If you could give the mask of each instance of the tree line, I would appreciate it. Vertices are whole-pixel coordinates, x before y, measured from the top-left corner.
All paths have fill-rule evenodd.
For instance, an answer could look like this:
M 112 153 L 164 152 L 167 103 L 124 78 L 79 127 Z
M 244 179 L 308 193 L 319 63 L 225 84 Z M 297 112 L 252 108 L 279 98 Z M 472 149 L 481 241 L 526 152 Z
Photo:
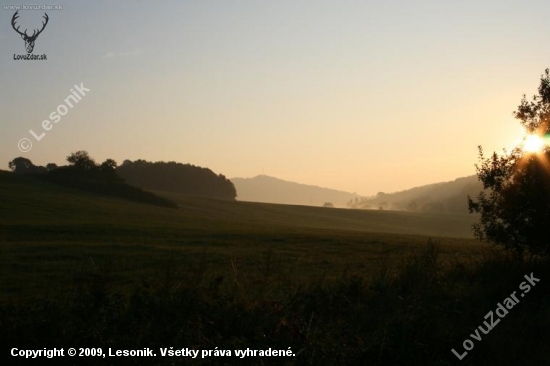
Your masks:
M 107 159 L 101 163 L 97 163 L 86 151 L 77 151 L 67 156 L 66 160 L 70 165 L 58 166 L 52 162 L 44 166 L 34 165 L 31 160 L 23 157 L 18 157 L 9 162 L 8 166 L 14 173 L 21 174 L 42 176 L 54 183 L 103 194 L 164 206 L 175 207 L 175 203 L 143 190 L 151 190 L 175 192 L 187 195 L 233 200 L 236 196 L 236 191 L 231 181 L 221 174 L 217 175 L 209 169 L 186 164 L 171 162 L 148 162 L 144 160 L 137 160 L 133 162 L 127 159 L 120 167 L 114 159 Z
M 116 173 L 128 183 L 141 188 L 150 190 L 174 192 L 192 196 L 209 197 L 221 199 L 234 200 L 237 195 L 236 189 L 231 181 L 221 174 L 217 175 L 210 169 L 192 165 L 179 163 L 173 161 L 167 162 L 150 162 L 143 160 L 130 161 L 126 160 L 116 169 Z

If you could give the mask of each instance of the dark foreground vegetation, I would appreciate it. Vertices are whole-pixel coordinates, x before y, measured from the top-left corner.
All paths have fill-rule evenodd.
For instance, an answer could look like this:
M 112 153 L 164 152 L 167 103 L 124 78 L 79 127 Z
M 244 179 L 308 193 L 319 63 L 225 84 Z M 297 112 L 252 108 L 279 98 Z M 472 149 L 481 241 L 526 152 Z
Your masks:
M 173 262 L 152 276 L 142 276 L 136 286 L 124 291 L 115 290 L 112 266 L 92 268 L 74 277 L 72 285 L 40 301 L 19 303 L 7 301 L 0 306 L 1 345 L 32 349 L 63 347 L 98 347 L 118 349 L 153 348 L 159 358 L 122 358 L 106 360 L 91 357 L 78 359 L 78 364 L 169 365 L 173 364 L 326 365 L 549 365 L 550 357 L 547 346 L 550 342 L 550 267 L 547 261 L 514 259 L 501 254 L 492 254 L 477 261 L 440 261 L 438 247 L 431 242 L 424 251 L 409 257 L 397 266 L 382 266 L 372 274 L 350 275 L 343 271 L 339 278 L 327 280 L 321 277 L 300 282 L 287 265 L 266 260 L 262 269 L 252 280 L 235 266 L 231 275 L 221 274 L 204 263 L 191 267 L 182 267 Z M 496 309 L 515 290 L 520 301 L 486 336 L 478 331 L 481 341 L 472 340 L 471 336 L 483 322 L 487 313 Z M 159 348 L 180 348 L 232 350 L 232 357 L 182 358 L 160 357 Z M 289 349 L 296 353 L 295 357 L 235 358 L 234 349 Z M 523 297 L 519 297 L 519 284 L 525 281 L 524 275 L 533 273 L 540 281 Z M 452 352 L 453 347 L 459 354 L 464 354 L 463 341 L 471 339 L 475 347 L 461 362 Z M 74 364 L 74 360 L 66 357 L 54 359 L 56 364 Z
M 7 356 L 10 347 L 42 349 L 53 347 L 96 347 L 130 349 L 166 347 L 227 350 L 272 348 L 291 349 L 297 356 L 289 358 L 210 358 L 194 360 L 177 358 L 55 358 L 50 364 L 86 365 L 153 364 L 301 364 L 310 365 L 381 364 L 458 364 L 450 348 L 460 349 L 463 340 L 483 322 L 483 317 L 519 285 L 524 274 L 533 270 L 538 275 L 540 264 L 508 268 L 506 260 L 493 260 L 492 264 L 479 264 L 488 253 L 488 247 L 463 236 L 470 223 L 460 216 L 401 213 L 245 203 L 232 201 L 200 199 L 170 194 L 170 199 L 178 202 L 179 209 L 168 209 L 113 198 L 52 183 L 39 177 L 0 172 L 0 339 L 3 364 L 13 365 L 22 360 Z M 541 282 L 460 364 L 475 364 L 480 360 L 518 359 L 518 349 L 525 346 L 532 365 L 544 358 L 539 329 L 548 325 L 544 304 L 548 275 L 540 273 Z M 439 263 L 433 249 L 422 255 L 428 236 L 442 236 L 444 232 L 455 237 L 441 237 Z M 501 338 L 518 346 L 500 348 Z M 43 364 L 44 359 L 25 362 L 23 364 Z

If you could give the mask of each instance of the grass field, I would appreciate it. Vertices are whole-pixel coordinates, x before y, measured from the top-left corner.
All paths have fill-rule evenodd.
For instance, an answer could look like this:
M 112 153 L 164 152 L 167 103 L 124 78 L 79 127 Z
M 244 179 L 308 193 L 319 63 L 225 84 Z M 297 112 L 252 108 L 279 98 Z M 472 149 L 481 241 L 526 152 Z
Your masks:
M 180 209 L 170 209 L 104 197 L 55 185 L 32 177 L 24 177 L 2 172 L 0 176 L 1 218 L 0 223 L 1 257 L 0 270 L 2 295 L 31 296 L 46 289 L 56 289 L 82 271 L 108 266 L 121 284 L 131 282 L 141 275 L 155 273 L 168 265 L 189 270 L 198 266 L 205 267 L 216 276 L 240 270 L 246 273 L 255 273 L 271 266 L 280 270 L 295 270 L 293 277 L 297 279 L 324 276 L 339 276 L 345 271 L 367 273 L 380 264 L 382 259 L 389 261 L 397 260 L 425 246 L 429 237 L 440 240 L 443 258 L 478 256 L 488 248 L 470 237 L 472 217 L 456 215 L 415 214 L 400 212 L 352 210 L 224 201 L 183 197 L 176 194 L 160 193 L 178 203 Z
M 56 185 L 39 178 L 0 172 L 0 343 L 4 348 L 105 347 L 131 349 L 168 347 L 202 349 L 292 349 L 296 356 L 285 358 L 206 358 L 197 360 L 166 358 L 130 358 L 105 361 L 96 358 L 78 359 L 78 364 L 170 365 L 179 364 L 206 365 L 456 365 L 548 365 L 550 360 L 546 345 L 550 340 L 547 330 L 550 325 L 550 267 L 546 260 L 519 261 L 497 252 L 470 237 L 471 216 L 416 214 L 385 211 L 366 211 L 209 200 L 156 192 L 178 203 L 179 208 L 165 208 L 105 197 Z M 524 275 L 533 272 L 542 280 L 514 310 L 460 362 L 451 352 L 452 347 L 463 353 L 463 342 L 482 323 L 486 314 L 518 287 Z M 56 364 L 75 364 L 73 359 L 56 359 Z

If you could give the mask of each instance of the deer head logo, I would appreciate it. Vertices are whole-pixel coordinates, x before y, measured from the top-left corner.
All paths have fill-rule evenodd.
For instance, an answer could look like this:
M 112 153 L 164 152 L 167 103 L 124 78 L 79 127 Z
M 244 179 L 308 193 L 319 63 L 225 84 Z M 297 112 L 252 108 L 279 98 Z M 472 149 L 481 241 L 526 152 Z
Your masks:
M 12 26 L 15 31 L 20 34 L 22 38 L 25 42 L 25 45 L 27 53 L 32 53 L 34 48 L 35 42 L 40 33 L 44 30 L 48 22 L 49 18 L 47 14 L 44 15 L 45 21 L 42 22 L 43 25 L 41 30 L 35 30 L 31 36 L 27 35 L 27 30 L 23 33 L 19 31 L 19 25 L 16 29 L 16 19 L 19 18 L 17 10 L 12 19 Z

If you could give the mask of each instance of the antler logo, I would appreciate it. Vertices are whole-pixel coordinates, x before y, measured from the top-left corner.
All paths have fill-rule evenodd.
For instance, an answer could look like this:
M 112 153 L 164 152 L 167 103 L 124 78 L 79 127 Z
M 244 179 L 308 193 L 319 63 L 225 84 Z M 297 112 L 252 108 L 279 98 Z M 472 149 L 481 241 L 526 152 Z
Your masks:
M 43 31 L 47 24 L 49 19 L 48 15 L 45 12 L 45 16 L 42 17 L 46 19 L 42 23 L 43 25 L 41 30 L 35 30 L 31 36 L 27 35 L 27 30 L 23 33 L 19 31 L 19 25 L 16 29 L 16 19 L 19 18 L 17 10 L 12 19 L 12 26 L 15 31 L 20 34 L 22 38 L 25 42 L 25 45 L 27 53 L 32 53 L 34 48 L 35 42 L 40 33 Z

